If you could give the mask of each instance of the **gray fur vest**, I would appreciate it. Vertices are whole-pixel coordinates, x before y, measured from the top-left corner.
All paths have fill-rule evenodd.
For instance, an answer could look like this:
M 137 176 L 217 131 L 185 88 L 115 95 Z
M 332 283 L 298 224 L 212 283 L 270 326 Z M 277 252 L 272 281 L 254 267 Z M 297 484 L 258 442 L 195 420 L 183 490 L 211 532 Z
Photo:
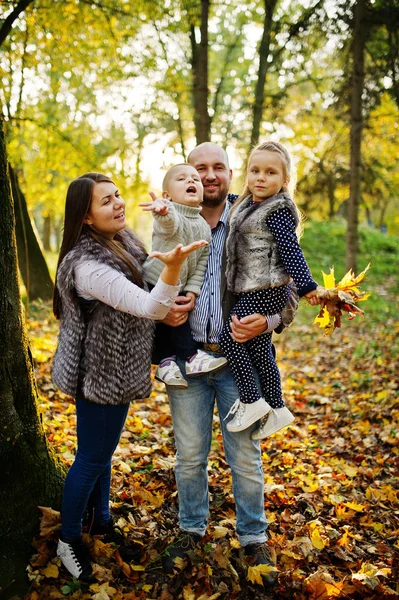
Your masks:
M 226 243 L 227 259 L 227 267 L 226 272 L 228 289 L 236 293 L 246 293 L 254 291 L 288 284 L 291 280 L 282 263 L 273 234 L 266 225 L 266 220 L 273 212 L 286 207 L 290 209 L 297 225 L 299 221 L 297 208 L 288 194 L 283 191 L 263 201 L 249 206 L 252 196 L 245 198 L 231 216 L 229 227 L 229 235 Z
M 84 233 L 76 245 L 64 258 L 57 272 L 57 286 L 61 297 L 62 307 L 58 345 L 54 358 L 52 375 L 54 383 L 66 394 L 76 398 L 79 374 L 83 393 L 87 400 L 100 404 L 119 404 L 148 397 L 151 391 L 150 375 L 154 328 L 154 322 L 149 319 L 139 318 L 117 310 L 98 300 L 85 303 L 90 305 L 90 319 L 86 319 L 82 301 L 78 297 L 74 288 L 74 269 L 78 263 L 90 259 L 105 263 L 123 273 L 130 279 L 131 274 L 126 265 L 111 251 Z M 124 230 L 121 234 L 125 246 L 139 271 L 146 257 L 144 250 L 140 247 L 133 232 Z M 82 373 L 83 355 L 84 357 L 84 368 Z

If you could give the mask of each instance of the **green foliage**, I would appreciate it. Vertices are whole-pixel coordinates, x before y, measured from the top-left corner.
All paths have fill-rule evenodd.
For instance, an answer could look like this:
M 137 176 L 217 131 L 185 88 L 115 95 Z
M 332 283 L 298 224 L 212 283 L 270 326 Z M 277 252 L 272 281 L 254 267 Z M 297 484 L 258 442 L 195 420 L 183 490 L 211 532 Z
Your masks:
M 6 119 L 8 148 L 11 163 L 18 169 L 21 185 L 40 231 L 43 216 L 50 215 L 59 239 L 66 188 L 71 179 L 89 170 L 101 170 L 113 176 L 129 202 L 128 210 L 133 226 L 145 227 L 136 204 L 147 195 L 150 176 L 187 156 L 194 144 L 190 31 L 199 39 L 201 0 L 171 0 L 165 4 L 143 0 L 134 3 L 110 0 L 91 3 L 72 0 L 57 0 L 52 3 L 33 2 L 15 23 L 0 56 L 0 99 Z M 310 218 L 331 219 L 338 214 L 344 217 L 349 190 L 349 144 L 348 79 L 351 35 L 351 6 L 341 0 L 330 3 L 279 0 L 273 17 L 260 139 L 272 137 L 288 145 L 295 158 L 298 174 L 298 203 Z M 209 112 L 212 118 L 212 140 L 226 146 L 233 158 L 235 191 L 241 190 L 240 163 L 245 164 L 252 125 L 252 111 L 257 78 L 258 50 L 264 23 L 264 1 L 213 0 L 210 5 L 209 34 Z M 369 5 L 376 19 L 367 42 L 361 220 L 387 224 L 390 234 L 399 232 L 398 159 L 396 147 L 398 120 L 398 102 L 394 87 L 398 57 L 394 29 L 394 9 L 391 0 Z M 150 164 L 151 174 L 143 171 L 143 160 L 157 143 L 157 157 Z M 5 15 L 6 5 L 0 7 L 0 18 Z

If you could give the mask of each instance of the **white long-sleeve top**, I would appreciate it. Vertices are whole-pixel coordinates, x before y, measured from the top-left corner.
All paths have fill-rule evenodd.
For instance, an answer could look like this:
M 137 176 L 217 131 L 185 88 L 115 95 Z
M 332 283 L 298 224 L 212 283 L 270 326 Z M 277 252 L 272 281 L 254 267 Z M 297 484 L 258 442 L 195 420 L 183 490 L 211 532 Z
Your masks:
M 148 318 L 154 320 L 161 320 L 167 315 L 179 292 L 181 283 L 175 286 L 166 284 L 159 278 L 154 288 L 149 293 L 128 280 L 122 273 L 104 263 L 92 259 L 78 264 L 74 269 L 75 277 L 75 287 L 77 294 L 87 300 L 96 299 L 116 309 L 138 317 Z

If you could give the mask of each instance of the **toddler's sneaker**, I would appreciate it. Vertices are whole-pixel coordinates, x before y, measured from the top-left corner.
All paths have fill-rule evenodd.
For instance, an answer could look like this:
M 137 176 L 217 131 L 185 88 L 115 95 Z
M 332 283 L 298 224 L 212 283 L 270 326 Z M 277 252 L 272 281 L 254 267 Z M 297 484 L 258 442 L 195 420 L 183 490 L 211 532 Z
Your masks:
M 80 538 L 77 538 L 67 543 L 60 539 L 59 540 L 57 548 L 57 556 L 60 558 L 63 565 L 70 574 L 80 580 L 87 583 L 93 583 L 97 581 L 92 574 L 92 569 L 90 561 L 90 556 L 88 550 Z
M 261 421 L 259 428 L 252 433 L 251 437 L 255 440 L 260 440 L 273 434 L 292 423 L 295 417 L 286 406 L 280 408 L 272 409 L 270 413 Z
M 171 359 L 167 359 L 169 360 L 162 361 L 156 370 L 155 379 L 162 382 L 171 387 L 185 389 L 188 387 L 188 383 L 183 376 L 179 367 L 175 361 Z
M 222 356 L 218 357 L 208 354 L 202 350 L 198 350 L 195 356 L 190 361 L 186 361 L 185 365 L 186 371 L 186 376 L 193 376 L 200 375 L 206 373 L 210 373 L 218 370 L 225 366 L 228 362 L 226 358 Z
M 234 417 L 226 426 L 228 431 L 233 432 L 238 432 L 244 430 L 270 412 L 271 408 L 264 398 L 262 398 L 252 403 L 244 403 L 237 399 L 226 416 L 225 419 L 232 413 Z

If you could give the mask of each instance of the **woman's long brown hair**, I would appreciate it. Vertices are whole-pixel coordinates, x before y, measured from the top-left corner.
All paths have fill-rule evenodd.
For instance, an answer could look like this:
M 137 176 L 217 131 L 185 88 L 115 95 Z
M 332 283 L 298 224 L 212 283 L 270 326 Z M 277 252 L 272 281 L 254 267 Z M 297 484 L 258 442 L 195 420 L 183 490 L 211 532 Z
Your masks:
M 68 252 L 70 252 L 85 232 L 102 245 L 110 250 L 126 264 L 132 275 L 132 280 L 141 287 L 143 286 L 143 280 L 141 271 L 136 268 L 123 244 L 121 236 L 117 234 L 113 240 L 109 240 L 83 222 L 89 211 L 94 187 L 96 183 L 107 182 L 114 183 L 109 177 L 100 173 L 93 172 L 82 175 L 70 183 L 66 198 L 63 237 L 58 260 L 56 281 L 53 298 L 53 313 L 58 320 L 61 315 L 61 300 L 57 286 L 58 269 L 62 261 Z

